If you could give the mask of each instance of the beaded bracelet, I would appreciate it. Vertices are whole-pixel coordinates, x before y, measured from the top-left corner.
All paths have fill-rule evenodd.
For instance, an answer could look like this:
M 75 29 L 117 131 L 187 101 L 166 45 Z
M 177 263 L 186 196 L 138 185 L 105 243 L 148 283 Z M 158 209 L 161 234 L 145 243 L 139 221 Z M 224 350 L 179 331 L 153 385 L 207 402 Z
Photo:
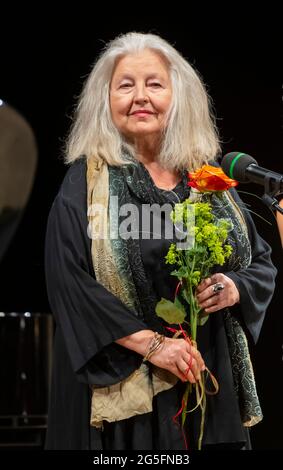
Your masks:
M 149 344 L 147 352 L 143 359 L 143 362 L 146 362 L 152 355 L 155 352 L 160 348 L 162 344 L 165 340 L 165 336 L 155 332 L 154 335 Z

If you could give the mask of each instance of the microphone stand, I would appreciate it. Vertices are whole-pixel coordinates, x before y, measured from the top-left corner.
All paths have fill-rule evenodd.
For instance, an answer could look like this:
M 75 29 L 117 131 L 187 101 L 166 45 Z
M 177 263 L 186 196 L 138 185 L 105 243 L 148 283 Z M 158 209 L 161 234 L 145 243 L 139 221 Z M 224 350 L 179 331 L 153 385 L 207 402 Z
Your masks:
M 264 179 L 264 191 L 265 191 L 262 197 L 263 202 L 271 209 L 275 209 L 283 215 L 283 208 L 279 206 L 278 202 L 275 196 L 277 194 L 281 192 L 282 190 L 283 177 L 281 180 L 276 179 L 269 173 L 267 173 Z

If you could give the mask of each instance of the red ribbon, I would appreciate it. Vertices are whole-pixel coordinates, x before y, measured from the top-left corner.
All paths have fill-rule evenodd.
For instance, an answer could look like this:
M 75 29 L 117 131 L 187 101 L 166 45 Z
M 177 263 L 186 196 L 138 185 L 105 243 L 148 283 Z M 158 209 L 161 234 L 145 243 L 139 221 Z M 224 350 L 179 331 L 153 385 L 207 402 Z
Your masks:
M 173 333 L 176 333 L 181 331 L 182 335 L 186 341 L 190 344 L 190 347 L 192 345 L 191 341 L 188 335 L 184 330 L 181 324 L 179 324 L 179 329 L 172 328 L 170 327 L 166 327 L 167 330 Z M 175 416 L 172 417 L 174 423 L 180 426 L 180 423 L 178 423 L 177 419 L 182 413 L 185 407 L 185 402 L 183 398 L 182 400 L 182 404 L 180 408 L 177 412 Z M 186 450 L 188 450 L 188 445 L 187 440 L 183 426 L 181 426 L 181 428 L 185 445 Z M 190 360 L 188 366 L 188 367 L 185 372 L 185 375 L 187 375 L 191 368 L 192 359 L 192 355 L 190 355 Z M 180 282 L 177 287 L 178 288 Z
M 182 281 L 179 281 L 176 287 L 174 297 L 175 299 L 177 295 L 181 285 L 182 285 Z
M 177 420 L 177 419 L 183 411 L 185 407 L 185 403 L 183 399 L 181 407 L 173 418 L 173 422 L 179 426 L 180 426 L 180 424 Z M 181 426 L 182 433 L 185 445 L 186 450 L 188 450 L 188 445 L 187 440 L 183 426 Z

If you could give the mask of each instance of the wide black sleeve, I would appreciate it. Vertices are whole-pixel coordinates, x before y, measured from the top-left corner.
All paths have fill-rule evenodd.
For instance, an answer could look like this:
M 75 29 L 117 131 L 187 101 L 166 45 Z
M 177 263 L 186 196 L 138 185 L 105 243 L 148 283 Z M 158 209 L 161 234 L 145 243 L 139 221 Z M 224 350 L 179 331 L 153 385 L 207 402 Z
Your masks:
M 277 271 L 272 262 L 271 257 L 271 249 L 267 242 L 259 235 L 251 216 L 244 206 L 238 194 L 235 190 L 231 190 L 232 195 L 241 208 L 247 223 L 252 252 L 252 259 L 251 263 L 246 269 L 242 269 L 236 272 L 230 272 L 224 273 L 235 282 L 240 294 L 240 311 L 245 324 L 251 334 L 254 341 L 256 342 L 259 336 L 261 328 L 267 308 L 272 298 L 275 287 L 275 279 Z
M 53 204 L 49 217 L 47 227 L 45 259 L 47 288 L 50 305 L 56 321 L 57 328 L 61 329 L 67 351 L 69 355 L 72 367 L 80 381 L 102 386 L 110 385 L 118 382 L 132 373 L 141 363 L 142 357 L 136 353 L 116 344 L 115 340 L 147 328 L 141 319 L 137 317 L 136 313 L 129 309 L 116 297 L 95 280 L 91 259 L 90 241 L 87 235 L 87 225 L 86 210 L 82 207 L 82 193 L 78 193 L 77 197 L 65 198 L 61 191 Z

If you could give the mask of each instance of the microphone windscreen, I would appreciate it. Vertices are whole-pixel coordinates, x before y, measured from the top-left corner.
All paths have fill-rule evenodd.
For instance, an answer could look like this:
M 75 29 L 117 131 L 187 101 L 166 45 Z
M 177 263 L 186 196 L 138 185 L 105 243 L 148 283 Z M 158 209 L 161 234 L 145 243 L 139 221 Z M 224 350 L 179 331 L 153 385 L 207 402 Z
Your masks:
M 247 177 L 246 170 L 249 165 L 253 164 L 257 165 L 257 162 L 254 158 L 247 154 L 239 152 L 231 152 L 223 156 L 221 164 L 222 169 L 226 175 L 235 180 L 241 182 L 248 182 L 249 178 Z

